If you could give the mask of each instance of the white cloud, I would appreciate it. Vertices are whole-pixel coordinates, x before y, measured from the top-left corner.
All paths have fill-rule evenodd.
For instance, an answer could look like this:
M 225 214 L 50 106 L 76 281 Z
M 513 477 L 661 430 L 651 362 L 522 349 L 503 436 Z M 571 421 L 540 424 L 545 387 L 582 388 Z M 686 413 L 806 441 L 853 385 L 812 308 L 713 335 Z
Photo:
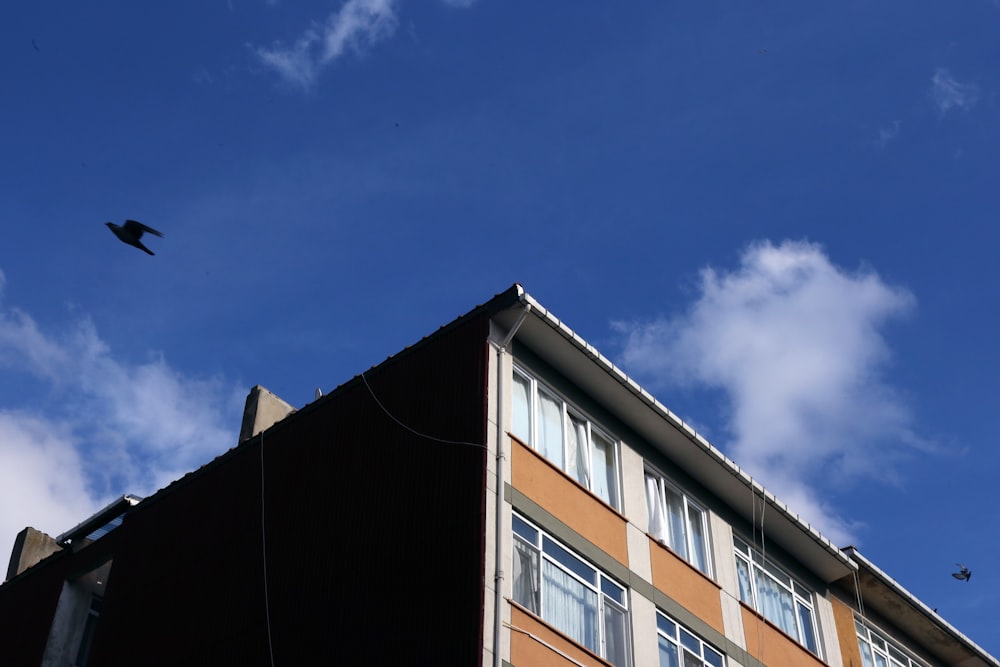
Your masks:
M 98 509 L 99 505 L 88 491 L 84 479 L 82 462 L 75 447 L 76 443 L 69 429 L 63 425 L 46 421 L 36 416 L 10 411 L 1 411 L 0 416 L 0 555 L 0 563 L 6 563 L 16 535 L 28 525 L 54 536 L 74 526 Z
M 306 90 L 312 87 L 321 69 L 339 58 L 349 49 L 360 51 L 392 35 L 397 27 L 397 19 L 395 11 L 396 0 L 347 0 L 338 11 L 333 12 L 324 23 L 311 26 L 289 48 L 279 43 L 269 49 L 258 48 L 254 51 L 263 64 L 274 70 L 289 83 Z
M 30 315 L 0 303 L 0 369 L 6 369 L 8 377 L 22 377 L 26 384 L 43 386 L 45 401 L 0 410 L 0 546 L 12 544 L 14 535 L 28 524 L 53 535 L 69 529 L 112 498 L 127 492 L 146 496 L 234 445 L 243 392 L 218 377 L 190 377 L 170 367 L 160 354 L 138 364 L 117 359 L 89 319 L 78 320 L 59 333 L 43 332 Z M 0 271 L 0 298 L 3 290 L 3 275 Z
M 975 83 L 961 83 L 955 79 L 947 69 L 937 68 L 932 76 L 931 95 L 939 111 L 943 115 L 952 109 L 968 110 L 974 106 L 978 100 L 980 89 Z
M 902 448 L 922 443 L 912 432 L 910 410 L 884 379 L 881 372 L 890 356 L 881 328 L 910 310 L 916 301 L 908 291 L 890 286 L 871 270 L 847 271 L 834 265 L 817 244 L 787 241 L 777 246 L 767 242 L 751 244 L 742 255 L 739 268 L 726 273 L 708 267 L 701 272 L 698 298 L 686 313 L 673 318 L 633 324 L 615 323 L 625 336 L 624 363 L 634 373 L 654 385 L 707 387 L 721 391 L 728 401 L 726 430 L 731 438 L 726 451 L 793 509 L 835 541 L 847 544 L 857 526 L 826 504 L 823 492 L 834 485 L 868 476 L 881 479 L 891 474 L 891 463 Z

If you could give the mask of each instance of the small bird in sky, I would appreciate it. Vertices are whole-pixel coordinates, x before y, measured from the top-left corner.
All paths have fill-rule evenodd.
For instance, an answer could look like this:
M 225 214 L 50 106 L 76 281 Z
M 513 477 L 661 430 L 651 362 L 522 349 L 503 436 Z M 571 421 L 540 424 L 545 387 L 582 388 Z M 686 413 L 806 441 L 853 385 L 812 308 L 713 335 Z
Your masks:
M 138 248 L 151 255 L 155 254 L 139 241 L 145 231 L 159 237 L 163 237 L 162 233 L 135 220 L 126 220 L 124 225 L 120 226 L 112 222 L 105 223 L 111 231 L 123 242 Z
M 963 580 L 967 582 L 970 580 L 972 574 L 970 569 L 961 563 L 957 563 L 957 565 L 960 569 L 960 572 L 952 573 L 953 577 L 959 580 Z
M 34 38 L 33 37 L 31 41 L 34 49 L 34 50 L 39 51 L 41 51 L 40 50 Z

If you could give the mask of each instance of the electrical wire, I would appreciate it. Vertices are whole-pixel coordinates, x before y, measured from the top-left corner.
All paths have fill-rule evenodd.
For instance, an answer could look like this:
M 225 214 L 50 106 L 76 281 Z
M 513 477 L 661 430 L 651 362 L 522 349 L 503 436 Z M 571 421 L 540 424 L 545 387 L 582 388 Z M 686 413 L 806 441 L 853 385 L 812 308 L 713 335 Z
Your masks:
M 393 415 L 382 403 L 375 394 L 368 382 L 364 372 L 360 375 L 370 395 L 381 410 L 394 422 L 406 430 L 419 437 L 443 444 L 463 445 L 477 447 L 485 449 L 488 447 L 485 444 L 466 441 L 460 441 L 445 439 L 423 433 L 409 426 Z
M 260 434 L 260 470 L 261 508 L 261 529 L 263 576 L 264 601 L 268 648 L 271 667 L 275 666 L 271 627 L 269 596 L 266 540 L 265 517 L 265 501 L 264 486 L 265 478 L 264 474 L 265 470 L 264 461 L 264 434 L 262 430 Z

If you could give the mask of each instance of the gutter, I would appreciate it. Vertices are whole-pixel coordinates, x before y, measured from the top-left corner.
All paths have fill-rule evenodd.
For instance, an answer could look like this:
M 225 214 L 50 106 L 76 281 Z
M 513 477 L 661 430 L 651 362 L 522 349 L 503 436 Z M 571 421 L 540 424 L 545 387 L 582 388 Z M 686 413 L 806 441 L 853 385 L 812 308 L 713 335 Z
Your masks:
M 494 519 L 495 529 L 494 615 L 493 642 L 493 667 L 501 667 L 500 641 L 502 632 L 501 611 L 501 595 L 504 579 L 504 572 L 502 568 L 503 556 L 503 524 L 501 520 L 501 514 L 503 506 L 504 466 L 506 455 L 504 447 L 505 432 L 504 427 L 503 358 L 513 338 L 532 308 L 531 304 L 525 303 L 522 311 L 502 342 L 497 348 L 497 428 L 496 441 L 497 445 L 496 460 L 496 492 Z M 524 294 L 518 285 L 519 296 L 522 302 Z

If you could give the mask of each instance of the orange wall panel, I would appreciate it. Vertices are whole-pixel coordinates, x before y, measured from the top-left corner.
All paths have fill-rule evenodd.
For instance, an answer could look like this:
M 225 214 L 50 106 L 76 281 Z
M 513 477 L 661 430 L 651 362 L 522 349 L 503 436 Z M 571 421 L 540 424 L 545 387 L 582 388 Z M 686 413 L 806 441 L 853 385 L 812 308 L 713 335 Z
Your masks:
M 601 659 L 529 613 L 512 604 L 511 611 L 511 640 L 510 663 L 516 667 L 575 667 L 574 663 L 559 653 L 561 652 L 587 667 L 606 667 L 609 663 Z
M 843 602 L 835 597 L 831 597 L 830 601 L 832 605 L 838 639 L 845 667 L 861 667 L 862 663 L 853 610 Z
M 790 637 L 741 603 L 741 607 L 747 650 L 751 655 L 770 667 L 824 667 L 824 663 Z
M 512 438 L 512 486 L 592 543 L 624 565 L 628 565 L 626 534 L 626 520 L 619 514 L 570 478 L 528 446 Z
M 649 543 L 653 580 L 653 585 L 721 633 L 725 634 L 719 586 L 713 581 L 668 549 L 650 538 Z

